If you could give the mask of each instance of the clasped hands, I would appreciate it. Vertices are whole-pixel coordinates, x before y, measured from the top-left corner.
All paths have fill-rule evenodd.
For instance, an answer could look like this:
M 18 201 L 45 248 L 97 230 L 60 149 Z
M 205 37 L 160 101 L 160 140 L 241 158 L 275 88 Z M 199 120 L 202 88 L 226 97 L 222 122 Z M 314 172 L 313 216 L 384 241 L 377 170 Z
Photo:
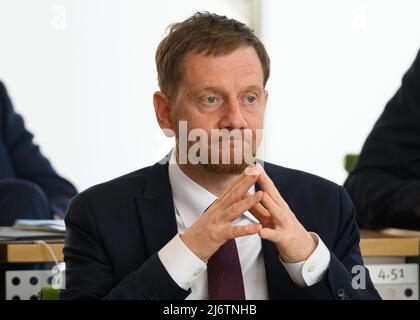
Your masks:
M 273 182 L 260 165 L 252 165 L 247 168 L 238 178 L 234 184 L 203 213 L 201 217 L 180 236 L 185 245 L 198 257 L 205 262 L 229 239 L 250 235 L 258 233 L 261 238 L 272 241 L 275 245 L 283 262 L 288 263 L 300 262 L 308 259 L 315 249 L 317 245 L 310 233 L 303 227 L 280 194 Z M 260 222 L 259 224 L 253 223 L 247 225 L 237 226 L 231 224 L 247 211 L 251 212 Z M 260 190 L 251 195 L 248 191 L 255 184 L 260 185 Z

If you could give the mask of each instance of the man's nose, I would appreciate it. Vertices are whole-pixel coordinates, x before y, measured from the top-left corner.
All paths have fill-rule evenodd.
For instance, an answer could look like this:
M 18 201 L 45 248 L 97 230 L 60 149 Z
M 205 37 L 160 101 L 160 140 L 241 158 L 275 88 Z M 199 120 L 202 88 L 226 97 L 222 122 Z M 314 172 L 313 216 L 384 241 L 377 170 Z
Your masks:
M 227 103 L 223 109 L 223 116 L 221 120 L 220 126 L 224 128 L 231 129 L 242 129 L 247 127 L 247 123 L 243 115 L 243 111 L 239 102 L 235 101 L 230 101 L 232 102 Z

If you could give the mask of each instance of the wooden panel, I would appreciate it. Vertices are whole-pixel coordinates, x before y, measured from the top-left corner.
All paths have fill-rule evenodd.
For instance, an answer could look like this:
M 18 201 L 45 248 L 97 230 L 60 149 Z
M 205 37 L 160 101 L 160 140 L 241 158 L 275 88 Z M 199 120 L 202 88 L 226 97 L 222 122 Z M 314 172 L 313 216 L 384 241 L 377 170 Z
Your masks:
M 361 237 L 360 246 L 363 256 L 406 256 L 420 256 L 420 238 L 418 233 L 412 231 L 396 229 L 385 229 L 380 231 L 362 230 L 361 233 Z
M 29 243 L 12 243 L 10 244 L 4 244 L 0 245 L 0 262 L 15 263 L 38 262 L 55 262 L 51 254 L 47 248 L 43 244 Z M 63 261 L 63 255 L 62 251 L 63 247 L 63 243 L 48 243 L 48 244 L 55 255 L 58 261 Z
M 380 238 L 376 239 L 372 238 L 370 239 L 361 239 L 360 244 L 362 255 L 366 257 L 371 256 L 419 256 L 419 239 L 415 238 Z

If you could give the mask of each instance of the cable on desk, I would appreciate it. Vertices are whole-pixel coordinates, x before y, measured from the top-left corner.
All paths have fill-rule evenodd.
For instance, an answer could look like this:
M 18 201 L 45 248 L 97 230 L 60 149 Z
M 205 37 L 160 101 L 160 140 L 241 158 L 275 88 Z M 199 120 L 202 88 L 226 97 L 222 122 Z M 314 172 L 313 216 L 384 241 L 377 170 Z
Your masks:
M 41 240 L 36 240 L 35 243 L 40 244 L 46 247 L 53 259 L 56 266 L 59 267 L 59 263 L 57 258 L 52 249 L 50 245 L 48 245 L 45 241 Z
M 49 244 L 42 240 L 38 240 L 34 243 L 40 244 L 46 247 L 52 257 L 54 261 L 55 265 L 50 272 L 54 275 L 52 281 L 51 286 L 52 288 L 57 289 L 64 288 L 65 280 L 65 262 L 59 263 L 57 258 Z

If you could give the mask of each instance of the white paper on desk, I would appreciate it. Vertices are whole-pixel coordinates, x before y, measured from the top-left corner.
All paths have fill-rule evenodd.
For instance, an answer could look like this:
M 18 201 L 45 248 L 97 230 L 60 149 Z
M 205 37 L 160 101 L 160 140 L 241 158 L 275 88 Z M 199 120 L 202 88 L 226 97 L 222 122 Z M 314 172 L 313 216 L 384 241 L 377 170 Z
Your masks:
M 37 240 L 60 239 L 64 239 L 65 234 L 61 232 L 53 232 L 49 231 L 47 232 L 43 231 L 27 230 L 19 230 L 15 228 L 11 227 L 0 227 L 0 243 L 4 241 L 27 240 Z
M 33 220 L 25 219 L 27 220 L 18 219 L 13 226 L 13 228 L 21 230 L 45 231 L 54 232 L 60 232 L 65 233 L 66 230 L 64 220 Z

